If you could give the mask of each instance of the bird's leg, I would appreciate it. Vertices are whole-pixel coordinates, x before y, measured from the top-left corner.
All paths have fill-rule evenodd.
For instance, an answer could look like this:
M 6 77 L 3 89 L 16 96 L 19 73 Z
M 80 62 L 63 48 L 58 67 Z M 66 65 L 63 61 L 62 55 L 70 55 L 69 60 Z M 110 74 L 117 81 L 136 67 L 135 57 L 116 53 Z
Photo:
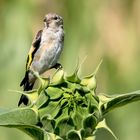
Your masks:
M 53 68 L 58 69 L 62 69 L 63 68 L 61 64 L 60 63 L 56 63 L 55 65 L 50 68 L 51 70 Z
M 50 69 L 55 68 L 56 70 L 53 75 L 52 77 L 54 77 L 54 76 L 60 69 L 61 71 L 63 67 L 62 66 L 60 63 L 56 63 L 55 65 L 50 68 Z

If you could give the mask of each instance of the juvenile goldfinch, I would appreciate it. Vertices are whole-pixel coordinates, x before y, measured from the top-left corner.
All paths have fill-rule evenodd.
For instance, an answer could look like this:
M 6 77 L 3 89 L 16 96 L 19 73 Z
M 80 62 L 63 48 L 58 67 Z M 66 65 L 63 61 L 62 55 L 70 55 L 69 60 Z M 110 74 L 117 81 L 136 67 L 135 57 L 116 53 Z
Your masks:
M 39 74 L 41 74 L 48 70 L 52 68 L 59 68 L 57 67 L 61 65 L 58 63 L 57 63 L 63 48 L 64 40 L 64 39 L 63 20 L 61 16 L 58 15 L 53 13 L 50 13 L 46 15 L 44 19 L 44 29 L 39 31 L 36 36 L 29 51 L 27 59 L 25 76 L 21 82 L 20 86 L 23 86 L 24 90 L 24 91 L 28 91 L 32 89 L 34 84 L 36 80 L 36 76 L 31 71 L 36 72 Z M 26 105 L 28 104 L 28 100 L 26 96 L 22 95 L 19 101 L 18 106 L 22 103 Z

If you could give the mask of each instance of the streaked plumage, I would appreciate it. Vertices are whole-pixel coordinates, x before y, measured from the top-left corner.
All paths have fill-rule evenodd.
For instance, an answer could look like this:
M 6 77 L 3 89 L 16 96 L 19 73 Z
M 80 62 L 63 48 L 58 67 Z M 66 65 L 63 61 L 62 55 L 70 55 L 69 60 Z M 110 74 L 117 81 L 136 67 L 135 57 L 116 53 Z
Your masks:
M 27 56 L 26 71 L 25 76 L 22 81 L 20 85 L 24 87 L 24 91 L 27 91 L 32 89 L 34 84 L 36 80 L 36 78 L 31 71 L 37 72 L 40 74 L 44 73 L 47 70 L 52 68 L 56 66 L 58 66 L 58 64 L 57 62 L 59 58 L 63 48 L 64 38 L 63 24 L 63 20 L 62 17 L 61 17 L 56 14 L 50 13 L 46 15 L 44 21 L 45 25 L 44 29 L 39 31 L 36 36 L 29 51 L 28 58 Z M 19 105 L 24 102 L 25 106 L 28 102 L 28 99 L 23 95 L 22 95 L 18 105 Z

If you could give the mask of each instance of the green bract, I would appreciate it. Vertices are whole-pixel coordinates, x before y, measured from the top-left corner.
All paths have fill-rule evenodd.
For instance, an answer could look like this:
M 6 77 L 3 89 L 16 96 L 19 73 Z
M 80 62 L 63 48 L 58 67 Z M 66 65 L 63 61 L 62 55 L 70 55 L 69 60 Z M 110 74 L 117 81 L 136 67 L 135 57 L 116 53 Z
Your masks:
M 29 100 L 28 106 L 22 107 L 15 109 L 4 109 L 0 108 L 0 125 L 2 126 L 18 128 L 26 133 L 36 140 L 86 140 L 95 139 L 95 133 L 98 129 L 103 128 L 107 129 L 114 137 L 116 139 L 116 137 L 106 124 L 104 117 L 111 110 L 129 103 L 135 101 L 140 100 L 140 91 L 138 91 L 126 94 L 118 95 L 112 97 L 102 94 L 96 94 L 96 76 L 100 63 L 99 65 L 93 74 L 90 75 L 83 78 L 78 77 L 78 73 L 79 67 L 77 67 L 74 73 L 69 76 L 65 73 L 63 69 L 58 69 L 52 78 L 42 78 L 37 75 L 37 77 L 40 81 L 40 85 L 38 89 L 24 93 L 23 94 L 27 96 Z
M 61 69 L 56 72 L 56 73 L 50 81 L 50 83 L 41 93 L 35 103 L 31 98 L 31 101 L 33 105 L 32 107 L 38 108 L 38 111 L 39 123 L 42 124 L 42 128 L 49 133 L 55 134 L 56 135 L 63 139 L 73 139 L 73 138 L 77 139 L 86 138 L 93 135 L 93 133 L 101 117 L 99 112 L 99 101 L 94 92 L 95 88 L 96 88 L 95 84 L 96 80 L 94 75 L 87 78 L 87 77 L 83 78 L 82 80 L 78 77 L 77 72 L 77 71 L 73 74 L 71 76 L 67 76 L 65 75 L 63 70 Z M 85 82 L 86 80 L 86 84 L 82 84 Z M 86 88 L 86 93 L 85 91 Z

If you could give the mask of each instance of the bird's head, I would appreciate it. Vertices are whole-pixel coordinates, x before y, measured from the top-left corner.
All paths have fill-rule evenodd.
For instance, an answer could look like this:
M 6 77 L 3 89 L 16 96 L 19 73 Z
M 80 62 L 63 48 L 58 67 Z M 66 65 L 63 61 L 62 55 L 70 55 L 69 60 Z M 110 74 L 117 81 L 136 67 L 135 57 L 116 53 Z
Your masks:
M 60 27 L 63 28 L 63 18 L 60 16 L 54 13 L 50 13 L 46 15 L 44 19 L 44 23 L 47 28 L 49 27 L 52 28 L 56 28 Z

